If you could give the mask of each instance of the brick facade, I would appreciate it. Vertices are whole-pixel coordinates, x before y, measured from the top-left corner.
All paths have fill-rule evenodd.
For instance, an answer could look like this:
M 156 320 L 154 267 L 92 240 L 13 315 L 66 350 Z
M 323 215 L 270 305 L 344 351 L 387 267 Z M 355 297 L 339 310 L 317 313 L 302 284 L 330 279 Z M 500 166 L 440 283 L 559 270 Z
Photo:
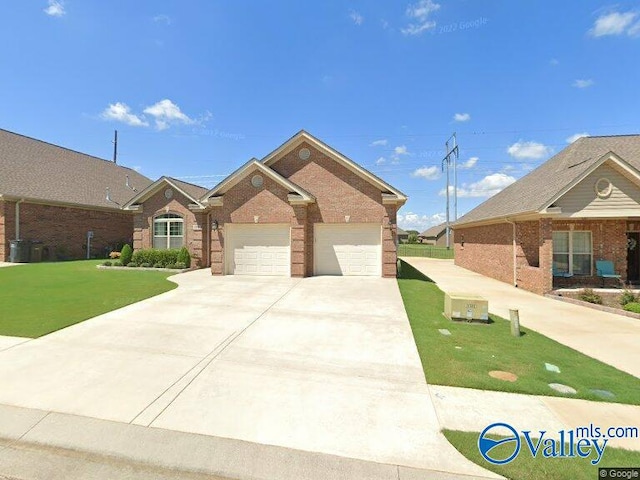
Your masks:
M 20 207 L 20 238 L 24 240 L 41 241 L 43 245 L 43 260 L 72 259 L 86 258 L 87 231 L 94 231 L 94 236 L 91 242 L 91 257 L 104 258 L 105 252 L 121 242 L 130 242 L 133 226 L 133 216 L 126 212 L 105 211 L 21 202 Z M 8 261 L 10 253 L 10 241 L 15 239 L 15 202 L 0 202 L 0 261 Z
M 395 239 L 396 205 L 383 205 L 381 190 L 307 143 L 303 143 L 269 165 L 276 172 L 303 188 L 316 198 L 316 202 L 308 205 L 291 205 L 288 200 L 289 190 L 266 176 L 262 187 L 256 188 L 250 183 L 254 173 L 249 173 L 223 195 L 223 206 L 212 207 L 210 214 L 211 221 L 216 220 L 219 226 L 218 231 L 212 231 L 211 248 L 211 269 L 213 274 L 224 274 L 224 253 L 225 223 L 278 223 L 291 225 L 291 275 L 296 277 L 311 276 L 314 272 L 314 225 L 318 223 L 373 223 L 382 226 L 382 276 L 393 278 L 396 274 L 396 244 Z M 297 152 L 302 148 L 308 148 L 312 155 L 306 160 L 300 160 Z
M 628 221 L 622 219 L 606 220 L 553 220 L 549 218 L 543 218 L 539 220 L 516 222 L 516 286 L 540 294 L 546 293 L 554 288 L 569 286 L 597 287 L 602 285 L 602 279 L 596 276 L 595 265 L 596 260 L 613 260 L 615 271 L 621 275 L 624 282 L 627 277 L 627 240 L 626 233 L 629 229 Z M 482 226 L 456 229 L 455 254 L 455 264 L 513 285 L 513 225 L 505 222 Z M 552 231 L 591 231 L 593 250 L 593 276 L 553 277 L 553 252 Z
M 153 222 L 157 216 L 169 213 L 176 214 L 182 217 L 184 222 L 183 226 L 184 244 L 191 254 L 193 266 L 209 266 L 208 238 L 209 226 L 208 217 L 205 212 L 193 212 L 187 207 L 192 201 L 176 191 L 171 199 L 167 199 L 164 194 L 165 189 L 161 189 L 143 203 L 141 212 L 135 212 L 133 224 L 133 250 L 153 248 Z

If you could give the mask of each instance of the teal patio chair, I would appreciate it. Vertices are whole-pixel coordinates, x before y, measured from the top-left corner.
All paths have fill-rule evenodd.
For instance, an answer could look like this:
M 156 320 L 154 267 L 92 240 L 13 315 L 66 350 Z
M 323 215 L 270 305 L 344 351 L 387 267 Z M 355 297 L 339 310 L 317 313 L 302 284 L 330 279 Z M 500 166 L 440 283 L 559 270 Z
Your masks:
M 602 277 L 602 286 L 604 287 L 606 278 L 614 278 L 619 280 L 621 279 L 621 275 L 615 273 L 614 266 L 612 261 L 600 260 L 596 260 L 596 266 L 597 276 Z

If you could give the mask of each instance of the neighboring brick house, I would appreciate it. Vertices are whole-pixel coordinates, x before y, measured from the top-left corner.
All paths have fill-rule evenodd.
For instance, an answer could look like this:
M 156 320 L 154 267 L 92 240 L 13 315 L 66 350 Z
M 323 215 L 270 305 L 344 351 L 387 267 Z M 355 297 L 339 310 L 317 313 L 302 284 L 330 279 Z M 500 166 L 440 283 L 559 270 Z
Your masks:
M 434 226 L 433 226 L 418 235 L 420 242 L 424 244 L 438 246 L 447 247 L 446 234 L 446 224 L 444 223 Z M 450 234 L 449 245 L 453 246 L 454 242 L 453 235 L 453 230 L 450 229 Z
M 159 215 L 175 215 L 165 221 L 182 223 L 186 241 L 193 255 L 199 258 L 201 265 L 210 265 L 213 274 L 278 275 L 302 277 L 322 274 L 349 275 L 396 276 L 396 212 L 406 201 L 406 196 L 335 150 L 309 134 L 301 131 L 261 160 L 252 159 L 208 192 L 200 192 L 197 187 L 164 177 L 128 202 L 125 208 L 136 212 L 135 247 L 152 246 L 158 235 L 171 230 L 157 225 L 166 219 Z M 176 225 L 173 229 L 177 237 L 181 229 Z M 161 234 L 159 241 L 167 241 Z M 207 252 L 202 246 L 209 244 Z
M 455 223 L 455 264 L 536 293 L 544 293 L 561 286 L 601 286 L 603 282 L 596 269 L 596 261 L 603 260 L 611 262 L 623 282 L 640 282 L 640 135 L 582 137 L 536 169 L 462 217 Z
M 87 232 L 93 232 L 90 255 L 103 257 L 106 250 L 131 239 L 133 228 L 133 212 L 121 210 L 121 206 L 135 193 L 133 189 L 145 189 L 152 181 L 135 171 L 111 162 L 41 141 L 0 129 L 0 261 L 8 261 L 10 254 L 10 241 L 15 240 L 26 240 L 42 242 L 40 247 L 45 260 L 77 258 L 87 258 Z

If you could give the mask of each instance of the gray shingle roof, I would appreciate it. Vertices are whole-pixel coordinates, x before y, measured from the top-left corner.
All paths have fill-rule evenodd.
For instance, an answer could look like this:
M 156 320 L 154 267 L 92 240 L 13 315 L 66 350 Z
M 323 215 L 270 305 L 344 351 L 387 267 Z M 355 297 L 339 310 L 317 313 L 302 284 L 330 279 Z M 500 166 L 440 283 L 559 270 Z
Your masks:
M 443 223 L 438 225 L 433 226 L 421 233 L 420 234 L 419 236 L 424 237 L 437 237 L 442 234 L 445 230 L 446 229 L 446 225 L 447 224 Z
M 406 236 L 410 235 L 406 231 L 399 227 L 397 227 L 397 235 L 400 236 Z
M 167 177 L 167 178 L 186 193 L 196 200 L 200 200 L 208 190 L 207 188 L 171 177 Z
M 32 199 L 47 202 L 74 204 L 93 207 L 120 208 L 106 199 L 106 188 L 109 187 L 111 199 L 122 205 L 137 193 L 126 186 L 126 176 L 129 176 L 130 185 L 141 191 L 153 182 L 133 169 L 117 165 L 112 162 L 4 130 L 0 129 L 0 194 L 7 196 Z
M 456 226 L 468 223 L 515 215 L 522 213 L 538 211 L 557 196 L 565 187 L 581 175 L 603 156 L 611 151 L 640 171 L 640 135 L 620 135 L 618 136 L 585 137 L 576 141 L 531 172 L 463 216 L 456 221 Z

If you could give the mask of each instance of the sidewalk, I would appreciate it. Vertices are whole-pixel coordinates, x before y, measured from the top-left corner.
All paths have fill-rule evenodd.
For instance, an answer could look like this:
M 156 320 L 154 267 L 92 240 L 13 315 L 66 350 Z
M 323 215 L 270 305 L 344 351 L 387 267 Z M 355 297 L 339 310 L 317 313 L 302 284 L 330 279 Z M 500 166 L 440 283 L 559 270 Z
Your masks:
M 492 423 L 503 422 L 510 424 L 519 431 L 530 430 L 534 438 L 540 430 L 546 431 L 547 437 L 557 437 L 556 432 L 591 425 L 602 427 L 634 426 L 640 428 L 640 406 L 591 401 L 567 398 L 538 396 L 433 385 L 429 386 L 441 428 L 446 429 L 479 432 Z M 640 451 L 640 438 L 633 439 L 609 439 L 607 446 Z
M 440 260 L 427 258 L 407 257 L 404 260 L 436 282 L 441 290 L 448 292 L 467 292 L 481 295 L 488 300 L 490 312 L 509 319 L 509 309 L 513 308 L 518 309 L 521 324 L 574 349 L 640 378 L 640 349 L 637 342 L 640 337 L 640 320 L 600 311 L 543 297 L 457 266 L 450 260 Z

